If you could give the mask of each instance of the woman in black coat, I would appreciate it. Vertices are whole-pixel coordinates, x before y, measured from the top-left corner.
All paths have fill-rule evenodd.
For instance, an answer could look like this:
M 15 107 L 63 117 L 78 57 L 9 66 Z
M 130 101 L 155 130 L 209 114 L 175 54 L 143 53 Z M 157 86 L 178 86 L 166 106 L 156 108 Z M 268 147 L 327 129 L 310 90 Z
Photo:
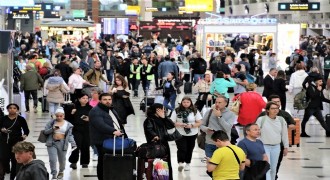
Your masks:
M 170 152 L 170 148 L 167 139 L 165 138 L 167 129 L 171 129 L 175 127 L 173 122 L 165 115 L 165 109 L 163 105 L 161 104 L 156 103 L 149 107 L 147 111 L 147 118 L 144 122 L 144 131 L 147 142 L 150 143 L 154 141 L 158 141 L 166 147 L 167 151 L 167 158 L 169 170 L 169 180 L 173 180 L 173 176 L 171 162 Z
M 274 94 L 278 95 L 280 97 L 281 103 L 281 110 L 285 110 L 286 106 L 286 91 L 288 91 L 288 89 L 286 87 L 286 81 L 285 72 L 283 70 L 279 70 L 276 79 L 274 81 Z

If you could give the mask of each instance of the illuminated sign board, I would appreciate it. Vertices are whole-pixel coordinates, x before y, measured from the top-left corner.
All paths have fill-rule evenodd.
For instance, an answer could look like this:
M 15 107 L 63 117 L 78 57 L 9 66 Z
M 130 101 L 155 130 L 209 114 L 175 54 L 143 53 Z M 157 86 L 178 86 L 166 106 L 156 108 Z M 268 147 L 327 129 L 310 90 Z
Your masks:
M 72 10 L 72 14 L 74 18 L 84 18 L 86 15 L 86 11 L 84 10 Z
M 199 25 L 213 25 L 230 24 L 250 24 L 254 25 L 259 24 L 277 24 L 277 19 L 273 18 L 234 18 L 236 19 L 230 18 L 219 18 L 217 19 L 200 19 L 198 22 Z
M 310 3 L 278 3 L 278 10 L 281 11 L 316 11 L 320 10 L 320 2 L 312 2 Z
M 104 18 L 103 21 L 103 33 L 106 34 L 128 34 L 129 28 L 129 19 L 127 18 Z
M 166 30 L 178 31 L 187 30 L 191 30 L 192 28 L 192 23 L 190 22 L 168 22 L 155 20 L 152 22 L 140 22 L 139 30 L 144 30 L 157 31 Z
M 117 18 L 116 29 L 116 34 L 128 34 L 129 20 L 128 18 Z
M 11 7 L 10 10 L 13 13 L 28 13 L 35 12 L 37 16 L 38 15 L 38 20 L 39 18 L 39 17 L 48 18 L 58 18 L 60 17 L 59 12 L 52 3 L 45 3 L 41 4 L 35 4 L 34 6 L 28 7 L 24 6 L 20 7 Z M 39 16 L 38 14 L 40 14 L 40 16 Z
M 30 19 L 30 18 L 29 14 L 14 14 L 13 17 L 13 19 Z
M 17 6 L 33 6 L 35 5 L 34 0 L 0 0 L 0 6 L 12 7 Z
M 185 11 L 188 12 L 200 12 L 213 11 L 213 0 L 205 0 L 201 1 L 197 0 L 185 0 Z

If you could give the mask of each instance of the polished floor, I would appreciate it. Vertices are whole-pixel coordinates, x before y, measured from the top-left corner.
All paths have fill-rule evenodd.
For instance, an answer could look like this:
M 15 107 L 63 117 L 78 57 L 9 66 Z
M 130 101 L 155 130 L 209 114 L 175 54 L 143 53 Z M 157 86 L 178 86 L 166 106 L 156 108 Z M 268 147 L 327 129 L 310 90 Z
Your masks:
M 307 126 L 307 133 L 313 137 L 309 138 L 302 138 L 301 141 L 300 147 L 290 147 L 288 156 L 284 157 L 279 174 L 279 180 L 305 180 L 330 179 L 330 138 L 325 138 L 325 132 L 316 120 L 311 118 Z M 171 143 L 170 146 L 175 180 L 207 180 L 211 179 L 205 174 L 205 163 L 200 162 L 204 156 L 204 152 L 196 146 L 194 150 L 190 171 L 177 172 L 176 147 L 175 143 Z M 27 118 L 29 127 L 31 132 L 27 140 L 35 144 L 37 158 L 43 160 L 46 164 L 47 169 L 49 170 L 49 162 L 47 151 L 45 145 L 37 141 L 38 134 L 45 126 L 46 122 L 50 120 L 50 115 L 47 113 L 42 113 L 40 107 L 38 113 L 25 114 L 23 106 L 22 114 Z M 142 98 L 142 95 L 138 98 L 131 98 L 133 104 L 137 115 L 129 117 L 127 126 L 125 128 L 129 136 L 137 141 L 138 145 L 145 142 L 142 124 L 145 118 L 143 112 L 139 110 L 139 104 Z M 83 169 L 80 167 L 76 170 L 69 169 L 69 163 L 66 164 L 64 175 L 64 180 L 96 180 L 96 167 L 97 161 L 92 161 L 92 158 L 88 168 Z M 288 99 L 287 107 L 292 107 L 292 100 Z M 195 99 L 196 99 L 196 95 L 188 95 Z M 262 92 L 262 88 L 258 88 L 258 92 Z M 242 136 L 242 130 L 240 130 L 241 138 Z M 8 174 L 5 179 L 9 179 Z M 141 90 L 139 94 L 143 94 Z M 68 151 L 68 157 L 70 151 Z

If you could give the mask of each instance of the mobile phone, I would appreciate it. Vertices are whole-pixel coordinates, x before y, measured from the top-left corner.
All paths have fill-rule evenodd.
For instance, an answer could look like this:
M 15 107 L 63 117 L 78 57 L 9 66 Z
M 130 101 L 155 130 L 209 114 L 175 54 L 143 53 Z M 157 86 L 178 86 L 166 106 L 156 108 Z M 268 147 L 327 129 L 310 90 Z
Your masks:
M 53 126 L 58 129 L 61 127 L 57 126 Z
M 86 115 L 82 115 L 81 118 L 82 119 L 86 118 Z

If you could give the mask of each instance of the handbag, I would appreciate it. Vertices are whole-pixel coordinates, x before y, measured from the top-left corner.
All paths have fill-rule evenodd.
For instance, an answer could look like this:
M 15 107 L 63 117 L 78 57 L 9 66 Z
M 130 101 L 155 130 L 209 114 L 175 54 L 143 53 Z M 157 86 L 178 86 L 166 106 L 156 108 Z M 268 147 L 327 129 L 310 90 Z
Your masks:
M 44 134 L 44 130 L 41 130 L 38 138 L 38 141 L 42 143 L 46 143 L 47 139 L 48 136 Z
M 198 147 L 204 150 L 205 150 L 205 149 L 206 133 L 200 130 L 200 133 L 197 137 L 197 141 Z M 209 120 L 213 110 L 212 108 L 209 112 L 206 122 L 205 126 L 208 126 L 209 124 Z
M 136 141 L 132 139 L 128 138 L 126 138 L 122 137 L 124 136 L 113 139 L 115 138 L 109 138 L 103 141 L 103 148 L 105 151 L 106 152 L 110 152 L 110 153 L 114 151 L 117 153 L 119 153 L 122 149 L 123 146 L 125 154 L 132 154 L 135 152 L 137 145 L 136 146 Z M 124 138 L 124 140 L 122 139 Z
M 136 149 L 135 154 L 137 157 L 145 159 L 146 159 L 165 158 L 167 155 L 166 151 L 166 147 L 162 144 L 159 142 L 153 142 L 149 143 L 144 143 L 142 144 Z
M 182 136 L 176 128 L 171 128 L 173 129 L 167 129 L 165 132 L 165 137 L 167 141 L 174 141 L 179 139 L 183 137 Z
M 241 103 L 240 99 L 240 95 L 238 96 L 237 97 L 235 101 L 234 101 L 230 109 L 231 111 L 237 115 L 239 114 L 240 107 Z

